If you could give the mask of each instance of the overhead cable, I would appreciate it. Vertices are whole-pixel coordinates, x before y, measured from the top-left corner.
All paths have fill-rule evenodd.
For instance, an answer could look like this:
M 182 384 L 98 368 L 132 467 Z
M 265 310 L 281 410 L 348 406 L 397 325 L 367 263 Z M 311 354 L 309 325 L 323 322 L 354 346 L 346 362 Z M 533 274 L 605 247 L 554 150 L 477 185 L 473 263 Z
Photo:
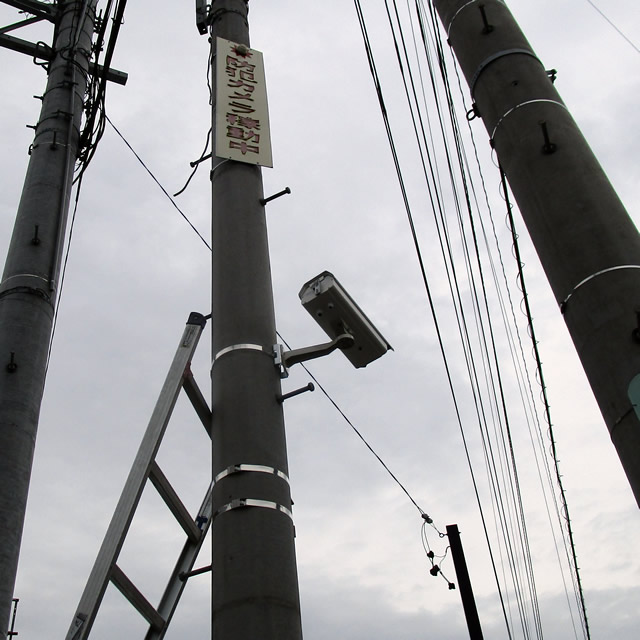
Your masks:
M 180 208 L 172 197 L 144 162 L 124 136 L 113 123 L 105 113 L 106 120 L 129 149 L 168 199 L 174 207 L 188 224 L 209 250 L 212 250 L 210 245 L 197 229 L 184 212 Z

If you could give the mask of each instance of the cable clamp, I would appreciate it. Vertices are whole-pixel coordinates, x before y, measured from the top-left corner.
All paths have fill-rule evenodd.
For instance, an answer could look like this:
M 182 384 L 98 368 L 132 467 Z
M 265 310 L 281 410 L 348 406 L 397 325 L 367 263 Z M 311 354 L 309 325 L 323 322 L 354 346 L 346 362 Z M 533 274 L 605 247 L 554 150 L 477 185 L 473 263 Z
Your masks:
M 242 498 L 240 499 L 235 499 L 219 508 L 214 514 L 212 518 L 212 523 L 215 518 L 224 513 L 235 509 L 254 508 L 263 508 L 278 511 L 286 515 L 293 521 L 293 515 L 290 509 L 282 505 L 275 502 L 260 499 Z
M 282 471 L 270 466 L 250 464 L 236 464 L 228 467 L 216 475 L 213 482 L 215 484 L 227 476 L 238 473 L 250 472 L 263 473 L 275 476 L 282 479 L 288 484 L 290 483 L 288 475 Z
M 481 115 L 476 103 L 474 102 L 471 107 L 466 113 L 466 118 L 468 122 L 470 122 L 475 119 L 482 116 Z
M 579 288 L 591 280 L 599 276 L 613 271 L 629 269 L 640 269 L 640 265 L 620 265 L 601 270 L 585 278 L 576 285 L 573 289 L 564 299 L 560 304 L 560 310 L 563 315 L 566 311 L 566 308 L 569 300 Z
M 498 129 L 504 120 L 515 111 L 520 108 L 531 104 L 546 103 L 554 104 L 568 111 L 567 107 L 561 102 L 549 99 L 533 99 L 518 104 L 509 109 L 498 121 L 495 126 L 490 137 L 490 143 L 493 148 L 494 146 L 495 135 Z

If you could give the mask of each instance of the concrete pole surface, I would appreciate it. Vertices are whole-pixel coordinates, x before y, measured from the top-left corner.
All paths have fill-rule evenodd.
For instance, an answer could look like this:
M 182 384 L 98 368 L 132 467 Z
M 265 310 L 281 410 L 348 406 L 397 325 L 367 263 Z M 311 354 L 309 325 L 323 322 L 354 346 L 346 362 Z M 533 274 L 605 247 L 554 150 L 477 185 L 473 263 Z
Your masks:
M 435 5 L 471 90 L 472 96 L 499 158 L 557 301 L 637 501 L 640 506 L 640 422 L 630 395 L 632 382 L 640 373 L 640 343 L 636 340 L 640 302 L 640 235 L 553 85 L 546 72 L 502 0 L 435 0 Z
M 52 326 L 55 299 L 80 128 L 95 13 L 95 0 L 85 3 L 78 0 L 59 2 L 54 39 L 55 56 L 49 66 L 48 79 L 18 211 L 0 288 L 0 636 L 6 636 L 18 561 Z
M 291 512 L 291 502 L 282 405 L 276 400 L 280 390 L 280 379 L 271 352 L 276 341 L 274 309 L 264 206 L 259 202 L 263 195 L 261 167 L 214 157 L 212 177 L 212 330 L 213 334 L 212 403 L 213 478 L 222 473 L 213 490 L 212 552 L 212 636 L 217 640 L 233 640 L 255 638 L 262 640 L 300 640 L 302 636 L 294 542 L 294 525 L 288 513 L 274 506 L 279 505 Z M 215 0 L 210 7 L 212 47 L 217 36 L 249 46 L 248 0 Z M 237 507 L 244 499 L 262 501 L 261 506 Z M 252 465 L 251 470 L 234 472 L 234 465 Z M 215 99 L 214 95 L 213 124 L 215 133 Z M 213 72 L 215 93 L 215 48 Z

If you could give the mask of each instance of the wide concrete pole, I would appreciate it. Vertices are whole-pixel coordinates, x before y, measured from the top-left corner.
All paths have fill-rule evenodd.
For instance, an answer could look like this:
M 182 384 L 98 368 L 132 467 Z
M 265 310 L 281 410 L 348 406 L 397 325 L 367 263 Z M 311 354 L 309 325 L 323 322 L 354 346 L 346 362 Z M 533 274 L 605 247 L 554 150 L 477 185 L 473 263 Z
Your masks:
M 547 74 L 502 0 L 433 0 L 468 83 L 477 109 L 488 131 L 566 323 L 636 499 L 640 506 L 640 393 L 640 346 L 638 329 L 640 302 L 640 235 Z
M 274 311 L 265 215 L 261 169 L 257 166 L 213 157 L 212 178 L 213 213 L 212 224 L 212 328 L 213 334 L 212 405 L 213 476 L 217 479 L 213 490 L 212 555 L 212 635 L 217 640 L 233 640 L 255 638 L 262 640 L 298 640 L 302 637 L 286 447 L 282 406 L 278 401 L 280 381 L 271 351 L 276 340 Z M 214 0 L 210 9 L 212 46 L 217 36 L 249 46 L 248 0 Z M 215 54 L 212 73 L 215 79 Z M 213 104 L 214 128 L 216 108 Z
M 55 55 L 50 65 L 40 118 L 36 130 L 25 181 L 0 288 L 0 636 L 6 636 L 15 581 L 50 340 L 74 166 L 78 153 L 78 143 L 95 13 L 95 1 L 68 0 L 59 3 L 54 40 Z

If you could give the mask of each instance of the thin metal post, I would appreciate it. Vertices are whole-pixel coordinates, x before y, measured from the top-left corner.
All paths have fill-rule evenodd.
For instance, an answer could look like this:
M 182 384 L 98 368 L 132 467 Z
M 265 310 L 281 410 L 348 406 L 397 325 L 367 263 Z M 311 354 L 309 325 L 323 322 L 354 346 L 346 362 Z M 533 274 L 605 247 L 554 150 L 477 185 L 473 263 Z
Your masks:
M 640 281 L 640 235 L 556 90 L 550 78 L 502 0 L 435 0 L 435 5 L 471 90 L 477 113 L 481 115 L 557 301 L 637 501 L 640 506 L 640 344 L 634 338 Z
M 212 412 L 213 477 L 217 479 L 213 489 L 212 558 L 212 636 L 218 640 L 236 640 L 240 638 L 259 638 L 263 640 L 300 640 L 302 636 L 283 413 L 279 375 L 274 362 L 275 322 L 261 170 L 259 166 L 213 158 L 212 187 L 212 248 L 212 339 L 214 362 L 212 370 Z M 217 36 L 249 46 L 248 0 L 214 0 L 211 6 L 211 35 L 214 48 Z M 215 128 L 215 103 L 212 122 Z M 212 71 L 215 79 L 215 62 Z
M 483 640 L 483 636 L 477 609 L 459 532 L 458 527 L 455 523 L 454 525 L 447 525 L 446 529 L 457 578 L 458 585 L 469 632 L 470 640 Z
M 13 607 L 11 618 L 11 625 L 7 635 L 8 640 L 13 640 L 13 637 L 19 635 L 15 630 L 15 624 L 19 599 L 14 597 L 12 601 Z
M 54 5 L 58 13 L 54 41 L 54 56 L 50 63 L 48 80 L 39 122 L 37 126 L 30 159 L 0 288 L 0 635 L 6 635 L 15 581 L 50 340 L 54 308 L 74 167 L 78 152 L 78 143 L 95 13 L 95 1 L 65 0 Z

